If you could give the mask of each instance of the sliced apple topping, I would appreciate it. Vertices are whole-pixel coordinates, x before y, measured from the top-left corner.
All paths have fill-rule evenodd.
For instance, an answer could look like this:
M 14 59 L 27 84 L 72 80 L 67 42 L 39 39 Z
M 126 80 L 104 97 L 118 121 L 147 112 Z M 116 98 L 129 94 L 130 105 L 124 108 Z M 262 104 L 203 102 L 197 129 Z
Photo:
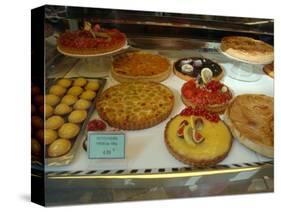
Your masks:
M 189 125 L 187 126 L 185 126 L 184 129 L 184 141 L 189 144 L 193 146 L 197 145 L 196 144 L 193 140 L 193 130 L 191 126 Z
M 184 139 L 187 143 L 193 145 L 193 146 L 197 144 L 202 143 L 205 139 L 201 133 L 198 131 L 201 130 L 203 127 L 203 119 L 199 117 L 191 116 L 191 121 L 190 125 L 186 126 L 182 126 L 184 127 L 183 131 Z
M 194 143 L 198 144 L 203 142 L 205 138 L 203 137 L 201 133 L 195 130 L 193 130 L 192 133 L 192 139 Z
M 177 136 L 183 138 L 184 136 L 184 127 L 188 125 L 188 121 L 187 120 L 183 120 L 180 124 L 177 131 Z
M 199 117 L 199 119 L 198 117 L 195 121 L 195 129 L 197 130 L 201 130 L 203 127 L 203 119 Z

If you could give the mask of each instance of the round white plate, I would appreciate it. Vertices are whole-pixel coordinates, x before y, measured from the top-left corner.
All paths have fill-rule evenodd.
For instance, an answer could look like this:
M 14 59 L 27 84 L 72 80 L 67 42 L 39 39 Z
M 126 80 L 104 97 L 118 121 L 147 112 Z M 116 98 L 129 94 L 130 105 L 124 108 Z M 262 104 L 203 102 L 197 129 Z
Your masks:
M 230 55 L 223 51 L 222 50 L 219 45 L 218 50 L 218 51 L 227 57 L 233 60 L 239 61 L 245 63 L 257 65 L 265 65 L 264 63 L 250 62 L 252 61 L 243 60 Z M 270 64 L 272 62 L 271 60 Z

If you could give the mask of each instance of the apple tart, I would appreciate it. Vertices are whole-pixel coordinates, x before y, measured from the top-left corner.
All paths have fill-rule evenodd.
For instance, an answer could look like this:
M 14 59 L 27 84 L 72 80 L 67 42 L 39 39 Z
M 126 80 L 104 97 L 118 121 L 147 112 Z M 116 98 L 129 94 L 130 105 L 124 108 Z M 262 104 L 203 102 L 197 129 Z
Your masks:
M 229 127 L 234 137 L 238 139 L 239 142 L 247 147 L 252 150 L 264 156 L 268 157 L 273 158 L 274 154 L 274 116 L 273 107 L 274 103 L 273 98 L 268 96 L 256 94 L 246 94 L 237 96 L 231 103 L 225 112 L 225 121 Z

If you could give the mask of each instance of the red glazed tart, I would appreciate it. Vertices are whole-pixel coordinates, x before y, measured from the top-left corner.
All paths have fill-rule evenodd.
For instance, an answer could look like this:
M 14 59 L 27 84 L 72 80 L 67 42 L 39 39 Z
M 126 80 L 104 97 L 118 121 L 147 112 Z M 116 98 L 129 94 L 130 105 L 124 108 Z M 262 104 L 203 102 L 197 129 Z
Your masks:
M 200 83 L 196 80 L 190 80 L 187 82 L 182 86 L 181 93 L 182 98 L 183 102 L 186 106 L 197 107 L 205 109 L 205 110 L 217 113 L 223 113 L 228 105 L 233 96 L 229 88 L 221 82 L 213 80 L 205 84 Z
M 122 48 L 126 43 L 126 37 L 124 33 L 122 33 L 116 29 L 108 29 L 100 28 L 97 24 L 92 30 L 96 36 L 94 38 L 93 35 L 90 31 L 86 30 L 67 31 L 61 34 L 57 41 L 59 50 L 69 54 L 88 55 L 92 55 L 104 53 L 113 51 Z

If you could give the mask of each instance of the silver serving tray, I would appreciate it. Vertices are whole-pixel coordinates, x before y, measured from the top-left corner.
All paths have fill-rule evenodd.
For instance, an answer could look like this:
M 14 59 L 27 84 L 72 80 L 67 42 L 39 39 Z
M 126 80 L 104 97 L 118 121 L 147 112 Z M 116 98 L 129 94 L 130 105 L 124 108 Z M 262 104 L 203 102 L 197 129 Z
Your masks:
M 88 110 L 87 118 L 84 121 L 82 125 L 79 133 L 77 137 L 76 138 L 71 140 L 72 144 L 72 147 L 69 152 L 59 157 L 48 157 L 48 156 L 45 148 L 45 165 L 52 166 L 60 166 L 67 165 L 72 162 L 77 152 L 81 146 L 85 137 L 86 128 L 90 118 L 95 109 L 96 102 L 97 98 L 101 93 L 106 82 L 106 79 L 102 78 L 90 78 L 84 77 L 85 79 L 92 80 L 98 80 L 100 85 L 100 87 L 94 100 L 91 106 Z M 55 84 L 57 80 L 61 79 L 62 78 L 57 78 L 55 79 L 51 79 L 46 89 L 48 90 L 51 86 Z M 76 79 L 74 78 L 68 78 L 71 79 Z

